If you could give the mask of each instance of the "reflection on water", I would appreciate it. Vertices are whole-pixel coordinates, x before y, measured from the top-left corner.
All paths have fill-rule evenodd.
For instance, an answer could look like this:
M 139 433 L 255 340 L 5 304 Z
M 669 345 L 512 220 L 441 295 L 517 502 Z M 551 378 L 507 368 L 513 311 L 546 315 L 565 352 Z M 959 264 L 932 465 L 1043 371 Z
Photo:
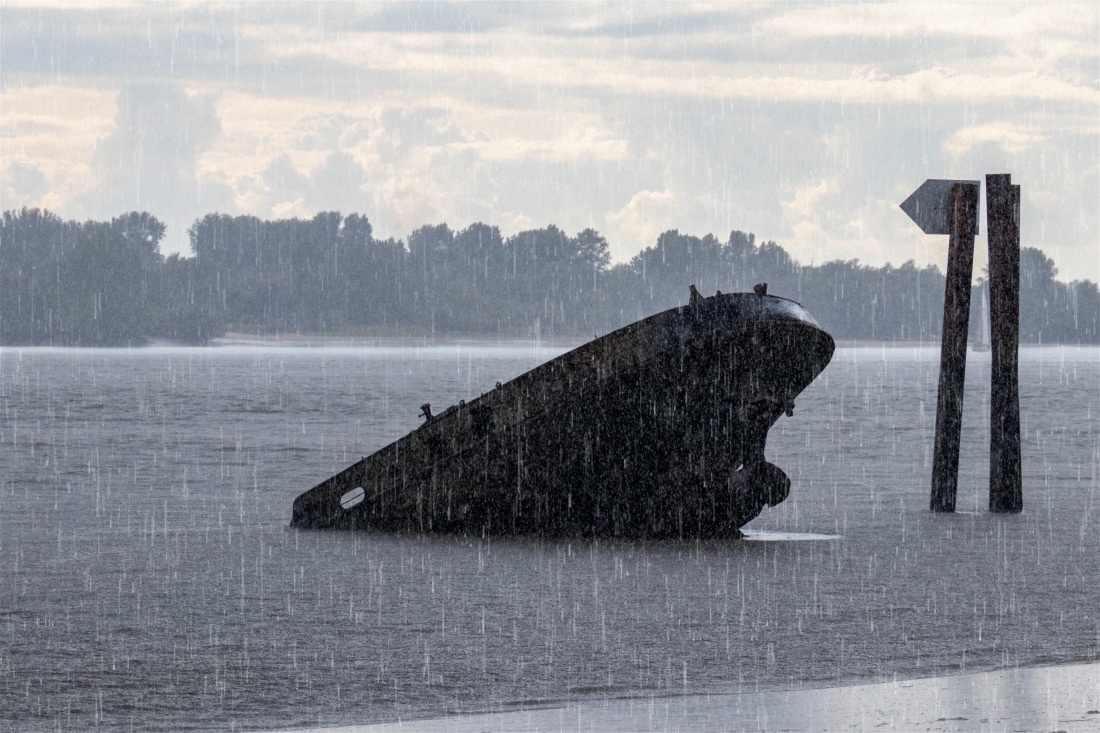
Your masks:
M 750 530 L 743 531 L 744 540 L 750 541 L 771 542 L 787 542 L 833 540 L 842 539 L 839 535 L 818 534 L 803 532 L 786 532 L 762 530 Z

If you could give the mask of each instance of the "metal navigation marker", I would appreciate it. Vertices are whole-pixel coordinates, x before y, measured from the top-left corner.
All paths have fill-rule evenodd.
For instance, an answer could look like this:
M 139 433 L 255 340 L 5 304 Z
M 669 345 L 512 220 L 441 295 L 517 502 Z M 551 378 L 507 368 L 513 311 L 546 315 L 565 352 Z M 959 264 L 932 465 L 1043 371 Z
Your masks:
M 948 235 L 952 233 L 952 213 L 954 209 L 952 194 L 952 187 L 956 184 L 970 185 L 977 191 L 980 181 L 970 181 L 935 179 L 928 179 L 903 202 L 899 206 L 926 234 Z M 957 232 L 962 235 L 978 235 L 977 194 L 969 202 L 972 208 L 967 217 L 968 222 L 973 222 L 973 230 Z

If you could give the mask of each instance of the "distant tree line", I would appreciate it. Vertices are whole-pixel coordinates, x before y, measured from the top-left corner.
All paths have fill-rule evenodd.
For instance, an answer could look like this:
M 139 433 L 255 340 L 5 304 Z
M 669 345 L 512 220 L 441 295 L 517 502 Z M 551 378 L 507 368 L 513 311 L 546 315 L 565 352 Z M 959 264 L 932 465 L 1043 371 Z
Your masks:
M 224 333 L 224 311 L 216 304 L 213 287 L 205 291 L 197 260 L 174 255 L 166 259 L 157 251 L 166 227 L 148 213 L 129 213 L 105 222 L 66 222 L 51 213 L 37 209 L 23 209 L 17 212 L 5 212 L 0 226 L 0 344 L 36 344 L 102 346 L 140 345 L 154 339 L 199 343 Z
M 770 293 L 798 300 L 838 339 L 886 341 L 937 339 L 941 330 L 944 276 L 936 266 L 869 267 L 852 260 L 812 265 L 797 264 L 780 245 L 737 230 L 724 240 L 669 231 L 628 262 L 611 266 L 607 241 L 593 228 L 570 235 L 552 225 L 503 237 L 497 227 L 478 222 L 456 232 L 445 224 L 420 227 L 404 240 L 376 239 L 366 216 L 326 211 L 310 219 L 263 220 L 252 216 L 207 215 L 188 230 L 194 257 L 163 256 L 158 252 L 165 226 L 148 213 L 129 213 L 106 222 L 66 222 L 44 210 L 5 211 L 0 229 L 0 344 L 135 345 L 157 340 L 201 343 L 230 331 L 346 335 L 592 336 L 687 301 L 689 283 L 704 293 L 748 291 L 758 282 L 768 282 Z M 1053 261 L 1035 248 L 1021 251 L 1021 341 L 1051 343 L 1100 343 L 1100 293 L 1091 281 L 1060 282 Z M 981 282 L 973 291 L 971 329 L 980 328 Z

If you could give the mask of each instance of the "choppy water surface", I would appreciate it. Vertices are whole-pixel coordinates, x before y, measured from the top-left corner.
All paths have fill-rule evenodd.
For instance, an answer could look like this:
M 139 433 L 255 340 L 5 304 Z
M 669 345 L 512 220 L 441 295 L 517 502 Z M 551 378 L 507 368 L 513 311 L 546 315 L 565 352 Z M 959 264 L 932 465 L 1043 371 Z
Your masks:
M 1026 512 L 1018 516 L 987 515 L 989 355 L 970 355 L 958 515 L 927 512 L 938 356 L 934 349 L 844 349 L 771 433 L 767 455 L 793 478 L 792 497 L 748 526 L 758 541 L 712 543 L 558 542 L 300 532 L 286 527 L 295 495 L 416 426 L 420 403 L 441 407 L 475 395 L 561 352 L 535 345 L 450 344 L 362 348 L 224 347 L 125 351 L 2 349 L 0 359 L 0 729 L 236 729 L 382 721 L 582 699 L 808 687 L 1100 658 L 1100 350 L 1071 348 L 1023 349 L 1020 366 Z

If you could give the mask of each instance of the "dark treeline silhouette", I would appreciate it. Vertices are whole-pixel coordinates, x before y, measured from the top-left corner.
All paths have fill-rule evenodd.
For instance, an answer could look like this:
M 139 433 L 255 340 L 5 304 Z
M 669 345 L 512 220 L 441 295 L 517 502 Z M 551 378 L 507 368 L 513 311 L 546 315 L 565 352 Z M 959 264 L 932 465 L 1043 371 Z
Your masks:
M 158 340 L 200 343 L 233 330 L 256 334 L 539 336 L 590 337 L 687 301 L 689 283 L 704 293 L 750 291 L 755 283 L 768 282 L 770 293 L 798 300 L 838 339 L 881 341 L 925 341 L 939 338 L 945 277 L 936 266 L 869 267 L 852 260 L 802 266 L 777 244 L 734 230 L 724 242 L 711 234 L 701 237 L 669 231 L 627 263 L 611 266 L 607 241 L 592 228 L 571 236 L 552 225 L 503 238 L 498 228 L 478 222 L 456 232 L 445 224 L 422 226 L 404 240 L 376 239 L 366 216 L 324 212 L 312 218 L 268 221 L 251 216 L 207 215 L 188 230 L 194 258 L 162 257 L 158 250 L 165 226 L 148 213 L 129 213 L 107 222 L 65 222 L 47 211 L 27 209 L 5 213 L 0 231 L 0 344 L 133 345 Z M 1021 339 L 1028 343 L 1100 343 L 1100 295 L 1094 282 L 1057 282 L 1055 263 L 1035 248 L 1021 251 Z M 972 332 L 980 328 L 981 281 L 973 293 Z
M 224 332 L 224 316 L 215 301 L 213 288 L 203 294 L 197 260 L 172 256 L 166 259 L 157 251 L 166 227 L 147 213 L 129 213 L 106 222 L 64 222 L 54 214 L 36 209 L 24 209 L 18 212 L 5 212 L 0 226 L 0 343 L 105 346 L 139 345 L 155 339 L 200 343 Z

